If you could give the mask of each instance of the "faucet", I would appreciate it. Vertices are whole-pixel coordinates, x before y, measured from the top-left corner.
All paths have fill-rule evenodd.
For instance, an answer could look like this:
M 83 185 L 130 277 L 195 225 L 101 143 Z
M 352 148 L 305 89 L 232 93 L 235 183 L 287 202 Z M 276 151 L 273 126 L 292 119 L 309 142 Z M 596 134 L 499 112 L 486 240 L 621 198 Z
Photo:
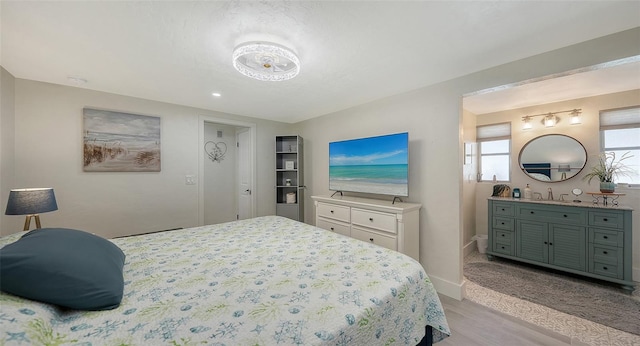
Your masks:
M 550 186 L 548 189 L 548 198 L 546 199 L 551 200 L 555 199 L 553 197 L 552 189 Z

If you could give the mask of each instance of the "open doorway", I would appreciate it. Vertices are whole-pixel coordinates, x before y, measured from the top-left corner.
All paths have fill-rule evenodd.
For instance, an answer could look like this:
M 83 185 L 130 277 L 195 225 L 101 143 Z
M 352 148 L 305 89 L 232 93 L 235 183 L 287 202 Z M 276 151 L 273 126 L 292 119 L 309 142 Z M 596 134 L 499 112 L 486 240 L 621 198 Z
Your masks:
M 201 117 L 200 121 L 199 142 L 200 161 L 199 186 L 199 220 L 201 225 L 213 224 L 254 217 L 255 205 L 254 191 L 255 183 L 255 124 L 205 117 Z

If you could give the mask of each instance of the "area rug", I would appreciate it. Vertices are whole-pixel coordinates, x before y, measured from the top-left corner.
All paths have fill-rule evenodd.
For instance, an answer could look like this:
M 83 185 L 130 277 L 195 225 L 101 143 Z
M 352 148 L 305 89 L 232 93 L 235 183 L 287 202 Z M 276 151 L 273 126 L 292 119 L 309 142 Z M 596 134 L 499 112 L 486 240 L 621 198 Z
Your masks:
M 580 278 L 557 273 L 501 260 L 496 260 L 489 262 L 473 262 L 464 264 L 464 274 L 467 279 L 479 285 L 504 294 L 512 296 L 607 326 L 633 334 L 640 335 L 640 300 L 614 286 Z

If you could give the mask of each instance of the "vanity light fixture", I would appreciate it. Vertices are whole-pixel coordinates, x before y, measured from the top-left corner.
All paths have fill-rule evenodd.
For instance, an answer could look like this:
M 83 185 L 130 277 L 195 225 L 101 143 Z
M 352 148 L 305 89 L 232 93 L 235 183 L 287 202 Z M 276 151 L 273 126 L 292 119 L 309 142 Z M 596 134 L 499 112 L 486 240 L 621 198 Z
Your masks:
M 544 123 L 545 127 L 553 127 L 559 122 L 559 118 L 554 114 L 553 113 L 549 113 L 544 119 Z
M 565 113 L 570 113 L 571 117 L 569 123 L 573 125 L 581 123 L 580 115 L 581 113 L 581 109 L 573 109 L 569 110 L 562 111 L 545 113 L 530 115 L 523 116 L 522 119 L 524 123 L 522 129 L 524 130 L 528 130 L 533 128 L 532 122 L 532 118 L 537 117 L 543 117 L 542 123 L 546 127 L 554 127 L 561 120 L 558 114 Z
M 575 109 L 571 112 L 570 123 L 572 125 L 582 124 L 581 123 L 581 115 L 580 117 L 581 112 L 579 110 Z
M 246 76 L 255 79 L 263 81 L 283 81 L 291 79 L 298 75 L 300 68 L 300 62 L 296 54 L 291 50 L 282 46 L 273 43 L 261 42 L 250 42 L 237 46 L 233 53 L 233 65 L 236 70 Z

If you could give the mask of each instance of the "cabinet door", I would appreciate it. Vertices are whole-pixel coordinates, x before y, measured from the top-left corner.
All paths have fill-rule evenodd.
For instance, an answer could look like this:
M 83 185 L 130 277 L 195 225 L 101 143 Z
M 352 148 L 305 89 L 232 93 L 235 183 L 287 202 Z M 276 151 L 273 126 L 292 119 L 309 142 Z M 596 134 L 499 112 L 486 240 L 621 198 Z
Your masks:
M 516 256 L 521 258 L 544 263 L 548 263 L 548 224 L 543 222 L 530 221 L 524 220 L 517 220 L 516 229 Z
M 584 227 L 567 225 L 549 224 L 549 263 L 555 265 L 563 267 L 582 271 L 586 271 L 586 260 L 587 256 L 586 251 L 587 247 L 586 236 L 586 228 Z

